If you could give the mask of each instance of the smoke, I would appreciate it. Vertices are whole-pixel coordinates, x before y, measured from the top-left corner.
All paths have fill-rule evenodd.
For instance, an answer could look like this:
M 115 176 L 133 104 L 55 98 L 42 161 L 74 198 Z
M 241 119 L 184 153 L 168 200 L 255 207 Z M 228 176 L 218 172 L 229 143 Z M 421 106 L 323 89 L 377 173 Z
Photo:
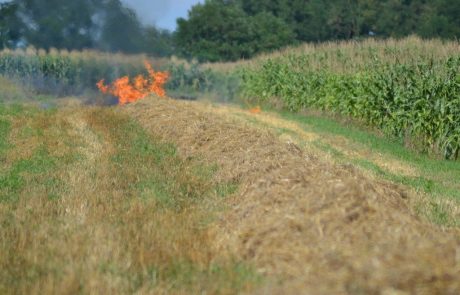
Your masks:
M 176 27 L 176 19 L 181 17 L 183 18 L 187 17 L 187 14 L 193 5 L 204 2 L 204 0 L 133 0 L 121 0 L 126 6 L 135 10 L 142 22 L 146 25 L 155 25 L 156 27 L 169 30 L 174 31 Z
M 163 20 L 164 17 L 169 15 L 171 11 L 171 3 L 175 1 L 141 0 L 121 0 L 127 7 L 134 9 L 142 22 L 147 25 L 158 25 L 159 22 Z M 165 29 L 171 29 L 170 27 Z

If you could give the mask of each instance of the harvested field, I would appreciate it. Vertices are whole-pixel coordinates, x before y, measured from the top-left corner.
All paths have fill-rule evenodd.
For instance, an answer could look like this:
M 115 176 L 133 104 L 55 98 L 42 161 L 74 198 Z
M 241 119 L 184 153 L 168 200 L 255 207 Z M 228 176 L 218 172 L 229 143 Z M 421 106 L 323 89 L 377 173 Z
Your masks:
M 239 184 L 239 190 L 227 200 L 228 209 L 221 215 L 215 230 L 215 247 L 223 253 L 227 252 L 255 265 L 258 272 L 268 278 L 258 291 L 264 294 L 290 293 L 328 294 L 460 294 L 460 230 L 438 227 L 415 215 L 410 208 L 412 193 L 403 187 L 369 177 L 351 165 L 337 165 L 293 143 L 282 142 L 271 132 L 215 112 L 214 108 L 195 103 L 179 102 L 168 100 L 148 99 L 129 106 L 123 109 L 154 136 L 176 144 L 182 159 L 198 158 L 210 163 L 217 163 L 219 169 L 214 178 L 215 182 Z

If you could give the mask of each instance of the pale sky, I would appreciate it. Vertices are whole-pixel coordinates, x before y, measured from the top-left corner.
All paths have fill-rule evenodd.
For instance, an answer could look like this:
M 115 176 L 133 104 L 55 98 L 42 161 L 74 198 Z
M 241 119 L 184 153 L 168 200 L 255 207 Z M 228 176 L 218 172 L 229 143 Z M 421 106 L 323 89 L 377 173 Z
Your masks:
M 142 21 L 147 24 L 153 24 L 160 28 L 167 29 L 173 31 L 176 27 L 176 19 L 180 17 L 187 17 L 188 10 L 194 5 L 200 2 L 205 2 L 201 0 L 129 0 L 120 0 L 128 6 L 135 9 Z

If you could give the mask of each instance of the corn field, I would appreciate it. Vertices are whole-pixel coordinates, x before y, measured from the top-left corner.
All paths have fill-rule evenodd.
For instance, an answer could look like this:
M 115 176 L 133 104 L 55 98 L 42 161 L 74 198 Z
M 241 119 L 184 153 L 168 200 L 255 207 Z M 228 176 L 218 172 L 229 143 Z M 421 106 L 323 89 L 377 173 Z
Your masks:
M 20 50 L 12 51 L 7 50 L 0 53 L 0 74 L 9 78 L 13 78 L 25 86 L 28 86 L 40 93 L 50 93 L 58 95 L 73 95 L 80 94 L 90 87 L 95 88 L 95 84 L 103 77 L 107 77 L 110 79 L 115 79 L 119 76 L 133 74 L 143 69 L 142 60 L 143 56 L 129 56 L 104 54 L 90 51 L 82 52 L 71 52 L 54 50 L 47 52 L 40 50 L 29 49 L 25 51 Z
M 460 44 L 456 42 L 426 41 L 413 37 L 401 40 L 349 42 L 314 45 L 309 44 L 258 57 L 253 60 L 227 64 L 200 64 L 177 59 L 151 59 L 144 55 L 111 54 L 92 51 L 73 52 L 53 50 L 47 51 L 32 49 L 0 52 L 0 75 L 11 78 L 41 94 L 52 94 L 57 96 L 82 95 L 91 90 L 97 91 L 96 83 L 102 79 L 110 83 L 124 76 L 134 76 L 145 73 L 144 61 L 148 61 L 158 71 L 167 71 L 171 77 L 165 86 L 168 96 L 191 99 L 210 93 L 217 101 L 231 101 L 240 96 L 255 103 L 268 105 L 273 102 L 282 102 L 284 108 L 294 112 L 304 109 L 318 109 L 355 118 L 423 152 L 429 152 L 449 159 L 458 158 L 460 147 Z
M 78 51 L 52 50 L 47 52 L 30 48 L 26 50 L 7 50 L 0 52 L 0 75 L 10 78 L 40 94 L 50 94 L 58 96 L 77 95 L 83 94 L 90 90 L 98 91 L 96 85 L 102 78 L 110 83 L 124 76 L 134 77 L 140 74 L 148 74 L 144 66 L 145 61 L 153 65 L 154 70 L 167 72 L 171 75 L 165 87 L 167 91 L 173 95 L 181 96 L 186 95 L 195 97 L 203 93 L 216 92 L 227 100 L 232 99 L 234 95 L 235 84 L 238 79 L 233 75 L 225 75 L 204 67 L 195 62 L 189 62 L 175 58 L 152 59 L 144 55 L 132 55 L 104 53 L 95 51 Z
M 294 112 L 304 109 L 314 109 L 328 111 L 355 118 L 390 135 L 423 152 L 431 152 L 449 159 L 458 158 L 460 147 L 460 53 L 458 44 L 451 44 L 451 51 L 447 53 L 443 48 L 438 49 L 444 53 L 438 55 L 423 48 L 423 40 L 411 47 L 410 40 L 403 40 L 399 46 L 385 47 L 384 42 L 367 47 L 357 43 L 355 50 L 338 46 L 334 50 L 324 51 L 320 50 L 303 53 L 293 52 L 262 59 L 255 65 L 244 67 L 242 88 L 246 98 L 255 102 L 266 105 L 276 100 L 281 100 L 283 107 Z

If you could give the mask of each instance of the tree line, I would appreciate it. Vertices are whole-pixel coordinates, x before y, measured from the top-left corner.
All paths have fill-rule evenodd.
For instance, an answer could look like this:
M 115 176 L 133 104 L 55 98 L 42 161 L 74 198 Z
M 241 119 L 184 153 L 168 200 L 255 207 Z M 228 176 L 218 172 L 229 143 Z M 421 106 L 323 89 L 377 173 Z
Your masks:
M 138 53 L 142 52 L 157 56 L 167 56 L 172 54 L 173 42 L 172 33 L 149 25 L 145 25 L 140 22 L 134 10 L 127 7 L 119 0 L 74 0 L 70 1 L 54 0 L 14 0 L 0 4 L 0 48 L 12 48 L 32 45 L 38 48 L 48 49 L 52 47 L 60 49 L 78 50 L 83 49 L 96 49 L 106 51 L 133 53 Z
M 177 47 L 183 55 L 196 57 L 202 60 L 234 60 L 251 57 L 258 53 L 302 42 L 319 42 L 333 40 L 357 39 L 371 36 L 379 38 L 400 37 L 415 34 L 425 38 L 433 38 L 456 39 L 460 38 L 460 0 L 208 0 L 203 4 L 196 5 L 190 10 L 188 19 L 179 19 L 176 40 Z
M 378 38 L 399 37 L 415 34 L 427 38 L 434 37 L 448 39 L 460 39 L 460 0 L 207 0 L 203 3 L 194 5 L 190 10 L 187 18 L 177 19 L 177 30 L 173 32 L 159 29 L 152 25 L 143 25 L 133 10 L 124 6 L 119 0 L 75 0 L 71 1 L 51 0 L 14 0 L 0 5 L 0 48 L 30 45 L 46 49 L 51 47 L 71 49 L 92 48 L 107 51 L 119 51 L 129 53 L 143 52 L 156 56 L 168 56 L 174 54 L 188 58 L 196 58 L 201 61 L 230 61 L 250 58 L 257 54 L 304 42 L 319 42 L 333 40 L 359 39 L 371 36 Z

